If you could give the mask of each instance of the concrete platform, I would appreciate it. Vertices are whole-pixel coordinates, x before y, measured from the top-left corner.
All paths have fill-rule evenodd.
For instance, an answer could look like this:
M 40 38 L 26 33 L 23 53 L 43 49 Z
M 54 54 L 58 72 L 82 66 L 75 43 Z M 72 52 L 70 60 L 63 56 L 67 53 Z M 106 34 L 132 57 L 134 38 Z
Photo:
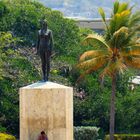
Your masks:
M 39 82 L 28 86 L 20 88 L 19 92 L 20 96 L 20 140 L 37 140 L 38 136 L 43 129 L 47 134 L 49 139 L 50 140 L 73 140 L 73 88 L 65 86 L 50 82 Z

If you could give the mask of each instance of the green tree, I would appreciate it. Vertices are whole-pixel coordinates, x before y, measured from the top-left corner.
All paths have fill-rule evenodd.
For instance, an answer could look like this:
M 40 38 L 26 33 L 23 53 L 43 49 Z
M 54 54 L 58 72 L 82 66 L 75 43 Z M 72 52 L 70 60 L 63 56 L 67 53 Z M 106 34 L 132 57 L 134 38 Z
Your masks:
M 105 24 L 106 28 L 105 36 L 101 36 L 96 34 L 91 34 L 86 37 L 84 41 L 84 45 L 90 45 L 94 46 L 94 50 L 88 51 L 81 55 L 80 60 L 78 67 L 84 71 L 82 75 L 79 77 L 81 78 L 87 74 L 91 73 L 97 70 L 101 69 L 100 76 L 101 79 L 104 79 L 105 75 L 111 77 L 112 81 L 112 90 L 110 108 L 110 140 L 114 140 L 113 134 L 114 136 L 115 120 L 115 107 L 116 85 L 116 80 L 119 74 L 121 74 L 125 71 L 126 71 L 128 67 L 136 68 L 140 69 L 140 44 L 137 37 L 137 33 L 138 33 L 140 28 L 139 24 L 140 20 L 140 13 L 138 12 L 134 14 L 132 14 L 132 8 L 128 6 L 130 5 L 127 3 L 119 3 L 117 0 L 114 4 L 114 6 L 109 25 L 107 25 L 105 17 L 105 14 L 102 8 L 99 9 L 99 11 Z

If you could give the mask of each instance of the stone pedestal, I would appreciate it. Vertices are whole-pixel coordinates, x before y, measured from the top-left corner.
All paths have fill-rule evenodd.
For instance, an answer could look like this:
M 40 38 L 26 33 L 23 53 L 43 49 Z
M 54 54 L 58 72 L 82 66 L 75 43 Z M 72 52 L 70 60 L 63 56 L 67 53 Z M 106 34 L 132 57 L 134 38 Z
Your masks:
M 49 140 L 73 140 L 73 88 L 65 86 L 50 82 L 40 83 L 39 82 L 22 88 L 20 88 L 20 140 L 37 140 L 38 136 L 43 129 L 47 134 Z

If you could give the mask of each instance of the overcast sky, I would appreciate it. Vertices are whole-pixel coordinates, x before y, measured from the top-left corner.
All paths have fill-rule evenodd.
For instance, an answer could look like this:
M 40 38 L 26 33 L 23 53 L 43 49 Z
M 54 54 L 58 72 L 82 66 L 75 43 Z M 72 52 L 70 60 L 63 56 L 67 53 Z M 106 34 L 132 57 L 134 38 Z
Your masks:
M 91 19 L 96 18 L 100 18 L 99 14 L 98 13 L 98 8 L 101 7 L 105 10 L 107 17 L 110 17 L 111 10 L 113 5 L 113 2 L 116 0 L 38 0 L 40 1 L 45 5 L 55 10 L 59 10 L 64 13 L 64 16 L 70 17 L 85 18 L 89 18 Z M 134 5 L 137 7 L 134 9 L 140 9 L 140 0 L 118 0 L 121 1 L 130 2 L 130 5 Z

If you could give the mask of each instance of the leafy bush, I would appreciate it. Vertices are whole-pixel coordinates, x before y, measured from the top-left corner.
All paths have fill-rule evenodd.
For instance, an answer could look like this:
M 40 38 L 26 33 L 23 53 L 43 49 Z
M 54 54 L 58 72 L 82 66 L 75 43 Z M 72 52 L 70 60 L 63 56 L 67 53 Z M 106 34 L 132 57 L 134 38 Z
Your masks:
M 95 127 L 86 127 L 82 126 L 80 127 L 74 127 L 74 139 L 77 140 L 96 140 L 96 139 L 98 136 L 98 132 L 99 128 Z
M 115 140 L 140 140 L 140 134 L 115 134 L 114 136 Z M 105 140 L 109 140 L 109 135 L 106 135 L 105 138 Z
M 1 33 L 0 34 L 0 43 L 1 41 L 0 48 L 0 96 L 0 132 L 7 132 L 11 133 L 15 135 L 18 135 L 19 127 L 19 102 L 18 91 L 19 87 L 21 87 L 30 83 L 33 81 L 36 81 L 38 76 L 38 72 L 29 60 L 19 52 L 16 48 L 16 44 L 17 38 L 14 38 L 8 31 L 7 33 L 3 32 Z
M 4 2 L 0 1 L 0 16 L 2 16 L 7 12 L 7 8 Z
M 13 136 L 7 134 L 1 133 L 0 134 L 0 140 L 15 140 L 17 139 Z

